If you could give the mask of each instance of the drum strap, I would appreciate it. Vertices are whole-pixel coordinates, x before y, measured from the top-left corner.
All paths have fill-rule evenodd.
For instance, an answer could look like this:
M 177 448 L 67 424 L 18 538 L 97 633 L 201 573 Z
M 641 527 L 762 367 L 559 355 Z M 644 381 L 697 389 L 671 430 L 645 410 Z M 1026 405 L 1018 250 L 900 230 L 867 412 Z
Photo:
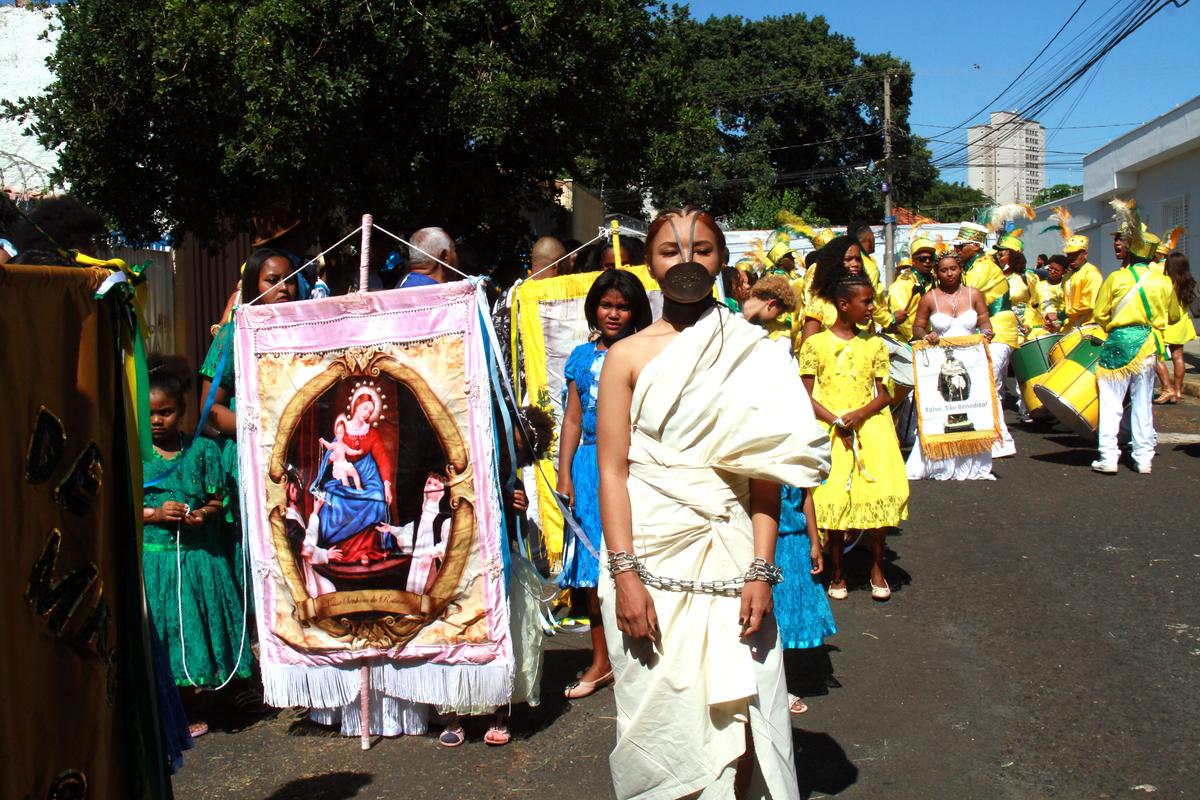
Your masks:
M 1134 286 L 1124 295 L 1114 310 L 1112 315 L 1114 319 L 1125 309 L 1135 296 L 1139 296 L 1142 302 L 1148 325 L 1152 322 L 1152 312 L 1143 287 L 1152 272 L 1147 266 L 1139 276 L 1137 265 L 1131 264 L 1128 268 L 1137 279 Z

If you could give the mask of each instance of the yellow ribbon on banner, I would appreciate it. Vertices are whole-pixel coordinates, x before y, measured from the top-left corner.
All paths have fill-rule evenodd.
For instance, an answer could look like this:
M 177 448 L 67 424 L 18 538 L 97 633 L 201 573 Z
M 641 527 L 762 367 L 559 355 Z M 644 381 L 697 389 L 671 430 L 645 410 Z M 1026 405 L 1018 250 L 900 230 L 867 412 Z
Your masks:
M 512 306 L 512 322 L 514 362 L 522 353 L 524 368 L 524 401 L 538 406 L 554 417 L 557 424 L 561 424 L 560 415 L 556 414 L 554 400 L 550 395 L 546 338 L 541 310 L 542 304 L 582 301 L 601 272 L 590 272 L 565 275 L 547 279 L 523 282 L 517 289 Z M 558 452 L 557 441 L 544 459 L 537 463 L 538 524 L 552 569 L 560 570 L 563 547 L 563 518 L 555 497 Z M 624 269 L 637 277 L 648 292 L 660 290 L 644 265 Z

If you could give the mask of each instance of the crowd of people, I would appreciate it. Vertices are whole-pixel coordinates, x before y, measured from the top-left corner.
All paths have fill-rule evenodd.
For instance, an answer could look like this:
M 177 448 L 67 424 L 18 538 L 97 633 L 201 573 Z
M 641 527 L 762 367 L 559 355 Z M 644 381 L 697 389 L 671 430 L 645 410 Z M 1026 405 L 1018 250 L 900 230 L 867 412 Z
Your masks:
M 557 491 L 571 514 L 561 578 L 561 613 L 591 634 L 592 660 L 563 694 L 576 703 L 613 684 L 617 697 L 617 743 L 610 760 L 617 796 L 748 796 L 794 797 L 796 784 L 788 717 L 808 710 L 803 697 L 787 692 L 781 651 L 817 648 L 837 630 L 832 609 L 850 598 L 844 551 L 861 541 L 869 554 L 867 589 L 876 603 L 892 598 L 885 570 L 885 538 L 909 517 L 909 480 L 990 479 L 993 460 L 1017 453 L 1001 413 L 994 445 L 987 452 L 933 459 L 913 434 L 911 393 L 897 377 L 891 356 L 912 343 L 979 334 L 988 342 L 998 403 L 1010 392 L 1023 420 L 1031 413 L 1024 392 L 1006 386 L 1012 356 L 1024 343 L 1075 332 L 1103 339 L 1097 364 L 1099 472 L 1117 472 L 1119 429 L 1126 395 L 1130 398 L 1131 455 L 1137 472 L 1150 473 L 1154 442 L 1151 404 L 1178 402 L 1183 369 L 1180 347 L 1197 336 L 1187 312 L 1196 290 L 1186 257 L 1143 228 L 1132 206 L 1124 205 L 1113 247 L 1122 267 L 1105 279 L 1088 260 L 1089 240 L 1064 228 L 1063 251 L 1028 267 L 1020 235 L 965 221 L 949 244 L 913 229 L 900 274 L 885 287 L 869 223 L 852 223 L 843 236 L 790 222 L 750 257 L 731 265 L 723 232 L 710 215 L 694 206 L 663 211 L 649 227 L 644 244 L 622 250 L 621 262 L 643 262 L 662 291 L 662 314 L 654 320 L 644 283 L 620 268 L 612 245 L 597 246 L 580 261 L 578 244 L 542 237 L 529 250 L 528 275 L 539 280 L 590 269 L 598 273 L 583 304 L 591 336 L 572 351 L 564 369 L 561 425 L 536 406 L 515 407 L 518 463 L 529 463 L 557 447 Z M 170 354 L 150 357 L 150 421 L 154 452 L 145 463 L 143 558 L 147 605 L 174 684 L 186 691 L 187 735 L 175 727 L 176 750 L 206 731 L 198 690 L 247 686 L 254 660 L 247 620 L 253 614 L 240 523 L 232 313 L 238 305 L 292 302 L 329 293 L 327 283 L 300 275 L 298 257 L 275 241 L 252 252 L 198 371 Z M 17 239 L 15 263 L 59 263 L 71 251 L 92 252 L 98 221 L 73 209 L 73 228 L 47 216 Z M 443 229 L 414 231 L 395 285 L 399 290 L 457 280 L 456 243 Z M 194 441 L 180 428 L 195 377 L 211 405 L 206 436 Z M 459 717 L 480 710 L 443 708 L 439 744 L 455 748 L 467 739 Z M 509 742 L 506 709 L 498 709 L 484 741 L 495 746 Z M 529 501 L 519 484 L 503 498 L 508 515 L 525 515 Z M 326 449 L 358 447 L 350 419 Z M 315 561 L 346 557 L 336 548 L 310 554 Z M 308 521 L 296 515 L 297 536 L 303 540 Z M 1156 370 L 1164 389 L 1152 400 Z M 335 477 L 356 481 L 352 466 Z

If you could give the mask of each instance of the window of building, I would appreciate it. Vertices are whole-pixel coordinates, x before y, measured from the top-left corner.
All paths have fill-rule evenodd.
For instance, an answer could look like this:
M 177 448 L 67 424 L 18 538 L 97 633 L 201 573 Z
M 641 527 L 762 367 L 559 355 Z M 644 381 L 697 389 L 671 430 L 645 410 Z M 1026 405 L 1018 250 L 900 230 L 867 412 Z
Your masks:
M 1184 194 L 1163 201 L 1161 207 L 1162 231 L 1154 231 L 1160 234 L 1167 232 L 1177 226 L 1183 226 L 1186 230 L 1189 226 L 1188 196 Z M 1187 234 L 1180 237 L 1177 248 L 1180 252 L 1187 253 Z

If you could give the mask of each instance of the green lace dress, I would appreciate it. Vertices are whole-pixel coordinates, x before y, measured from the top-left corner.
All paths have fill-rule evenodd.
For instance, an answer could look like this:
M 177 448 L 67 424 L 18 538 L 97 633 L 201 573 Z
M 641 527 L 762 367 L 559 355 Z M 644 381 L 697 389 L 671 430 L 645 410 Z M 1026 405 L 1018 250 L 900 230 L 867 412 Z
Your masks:
M 224 682 L 237 664 L 237 677 L 250 677 L 252 656 L 242 608 L 241 584 L 236 585 L 226 557 L 222 520 L 209 517 L 201 527 L 179 527 L 177 563 L 176 527 L 144 524 L 143 565 L 146 595 L 158 633 L 167 651 L 176 685 L 214 687 Z M 203 438 L 193 443 L 185 438 L 182 464 L 161 482 L 145 490 L 145 507 L 159 507 L 166 501 L 182 502 L 195 509 L 205 506 L 212 496 L 224 492 L 225 476 L 217 443 Z M 175 462 L 156 454 L 143 467 L 146 482 L 166 472 Z M 187 669 L 183 666 L 185 645 Z
M 221 461 L 226 477 L 223 492 L 225 510 L 224 521 L 226 533 L 223 546 L 239 587 L 243 578 L 244 561 L 239 502 L 240 498 L 238 478 L 238 455 L 236 437 L 222 436 L 216 440 L 221 452 Z M 221 325 L 199 371 L 202 376 L 216 383 L 228 393 L 228 407 L 236 412 L 234 355 L 233 346 L 234 323 L 231 321 Z M 247 597 L 247 603 L 253 615 L 253 594 Z M 226 349 L 228 353 L 222 367 L 221 356 Z M 221 366 L 221 374 L 217 375 L 217 368 Z

